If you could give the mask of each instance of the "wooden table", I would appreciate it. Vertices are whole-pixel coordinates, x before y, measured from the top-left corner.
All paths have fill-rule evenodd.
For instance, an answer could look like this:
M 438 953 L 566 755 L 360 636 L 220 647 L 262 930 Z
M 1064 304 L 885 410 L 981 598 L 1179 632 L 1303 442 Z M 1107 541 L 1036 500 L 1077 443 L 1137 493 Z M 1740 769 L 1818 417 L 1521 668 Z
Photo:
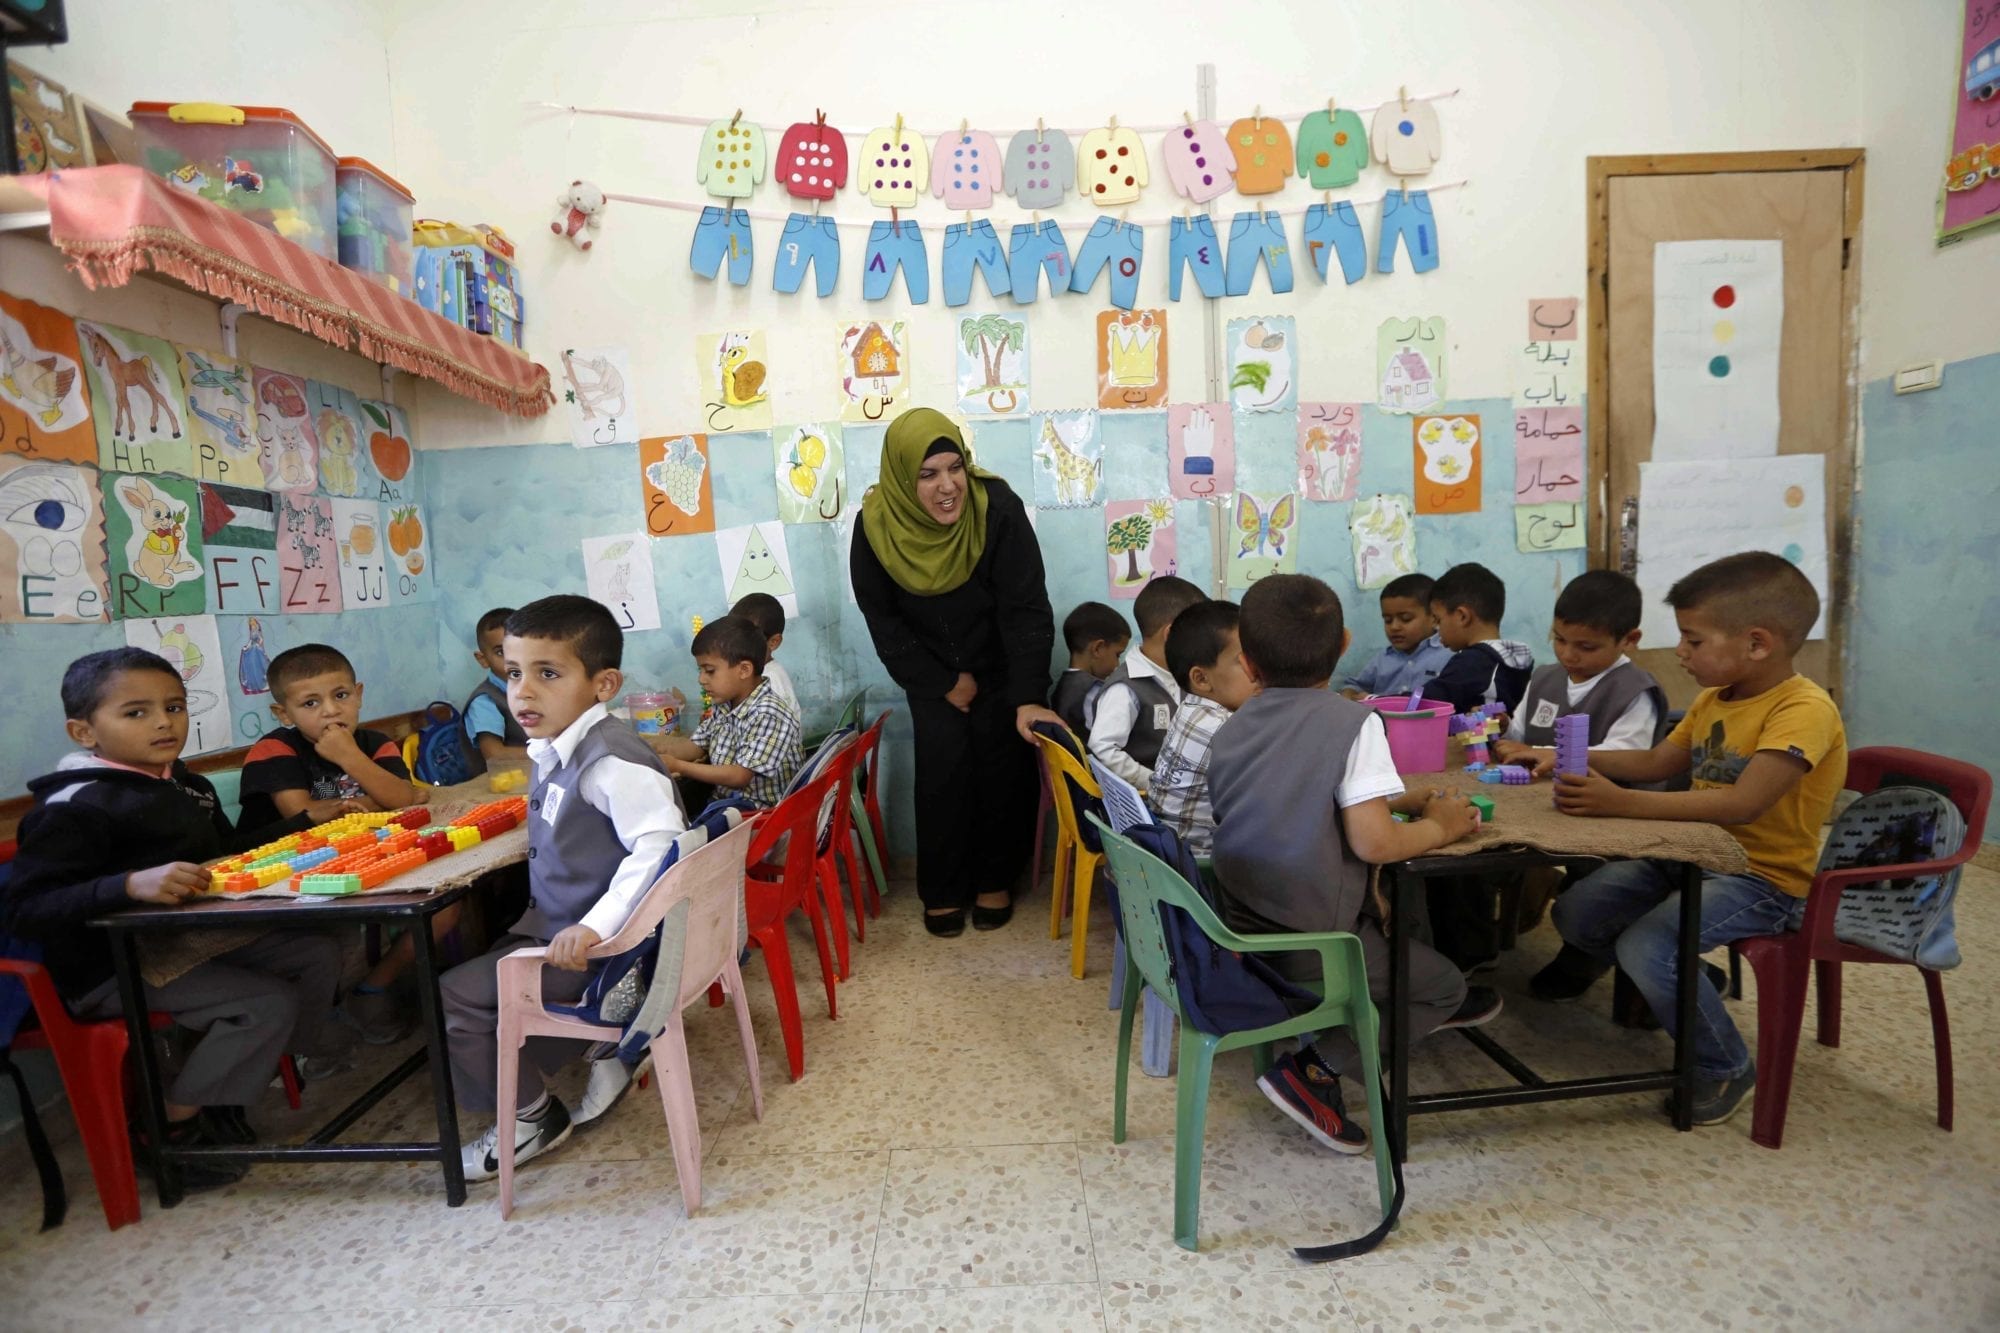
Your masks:
M 448 1206 L 461 1205 L 466 1193 L 431 922 L 441 910 L 465 897 L 494 870 L 527 860 L 526 826 L 396 876 L 379 891 L 330 900 L 299 898 L 210 899 L 172 906 L 135 906 L 98 919 L 92 924 L 108 930 L 121 997 L 141 1077 L 141 1115 L 162 1207 L 174 1207 L 183 1197 L 179 1166 L 187 1160 L 330 1162 L 435 1160 L 443 1170 Z M 164 1088 L 144 995 L 138 940 L 141 935 L 154 939 L 221 927 L 264 929 L 354 927 L 391 923 L 405 927 L 413 941 L 424 1044 L 302 1143 L 165 1148 Z M 337 1138 L 428 1061 L 431 1068 L 438 1138 L 413 1142 L 334 1142 Z M 496 797 L 482 779 L 432 791 L 431 805 L 439 821 Z

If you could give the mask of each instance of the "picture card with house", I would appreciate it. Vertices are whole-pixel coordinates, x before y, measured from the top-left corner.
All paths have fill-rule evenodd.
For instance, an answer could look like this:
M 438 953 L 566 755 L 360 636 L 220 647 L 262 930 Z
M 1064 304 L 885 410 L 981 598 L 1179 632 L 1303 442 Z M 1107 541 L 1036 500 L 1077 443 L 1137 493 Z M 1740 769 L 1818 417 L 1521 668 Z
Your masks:
M 1446 398 L 1446 323 L 1443 317 L 1400 319 L 1392 317 L 1383 321 L 1377 332 L 1376 374 L 1378 389 L 1377 405 L 1383 412 L 1411 414 L 1437 406 Z
M 839 334 L 838 371 L 840 390 L 840 420 L 851 423 L 879 422 L 891 418 L 905 406 L 910 395 L 911 375 L 907 330 L 904 322 L 867 320 L 844 325 Z

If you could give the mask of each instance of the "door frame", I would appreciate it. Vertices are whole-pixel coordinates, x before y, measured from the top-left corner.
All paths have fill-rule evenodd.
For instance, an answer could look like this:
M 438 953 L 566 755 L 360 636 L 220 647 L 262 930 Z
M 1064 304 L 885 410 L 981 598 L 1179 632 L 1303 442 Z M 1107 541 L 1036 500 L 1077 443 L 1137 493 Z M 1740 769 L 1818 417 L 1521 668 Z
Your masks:
M 1843 381 L 1827 494 L 1834 511 L 1829 559 L 1835 594 L 1826 608 L 1830 667 L 1837 686 L 1844 672 L 1844 638 L 1852 584 L 1853 482 L 1858 449 L 1860 242 L 1864 190 L 1865 149 L 1841 149 L 1591 156 L 1586 159 L 1588 270 L 1586 294 L 1589 332 L 1586 411 L 1588 472 L 1595 482 L 1589 489 L 1589 561 L 1592 568 L 1619 568 L 1620 526 L 1610 518 L 1608 425 L 1610 366 L 1608 324 L 1610 181 L 1618 177 L 1819 170 L 1844 172 L 1841 290 Z

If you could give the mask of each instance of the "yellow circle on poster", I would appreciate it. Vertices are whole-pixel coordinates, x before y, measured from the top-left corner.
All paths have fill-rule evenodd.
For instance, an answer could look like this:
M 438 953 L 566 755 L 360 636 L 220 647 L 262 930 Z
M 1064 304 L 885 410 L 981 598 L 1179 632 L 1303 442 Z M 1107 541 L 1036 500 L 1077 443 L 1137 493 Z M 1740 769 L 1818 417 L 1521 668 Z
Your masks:
M 1726 320 L 1720 320 L 1713 327 L 1713 335 L 1718 343 L 1727 343 L 1733 339 L 1736 330 L 1732 321 Z

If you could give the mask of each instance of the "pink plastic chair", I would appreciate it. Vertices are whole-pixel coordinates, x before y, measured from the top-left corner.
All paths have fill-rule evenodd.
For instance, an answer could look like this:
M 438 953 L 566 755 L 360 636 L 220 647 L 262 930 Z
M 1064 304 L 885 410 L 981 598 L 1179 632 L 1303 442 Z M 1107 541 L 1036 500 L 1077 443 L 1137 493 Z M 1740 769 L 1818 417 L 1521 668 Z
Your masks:
M 653 1077 L 659 1089 L 687 1214 L 694 1215 L 701 1201 L 701 1141 L 681 1011 L 702 997 L 711 985 L 720 984 L 733 1000 L 757 1119 L 763 1111 L 758 1053 L 737 957 L 746 937 L 744 885 L 746 856 L 759 815 L 671 866 L 649 889 L 621 930 L 588 952 L 591 958 L 613 957 L 637 946 L 657 925 L 666 920 L 653 985 L 677 988 L 677 998 L 662 1032 L 652 1040 Z M 503 1219 L 511 1216 L 519 1052 L 529 1036 L 571 1037 L 591 1041 L 618 1040 L 623 1029 L 548 1012 L 542 998 L 543 948 L 520 949 L 500 960 L 497 975 L 500 1000 L 498 1090 L 499 1209 Z

